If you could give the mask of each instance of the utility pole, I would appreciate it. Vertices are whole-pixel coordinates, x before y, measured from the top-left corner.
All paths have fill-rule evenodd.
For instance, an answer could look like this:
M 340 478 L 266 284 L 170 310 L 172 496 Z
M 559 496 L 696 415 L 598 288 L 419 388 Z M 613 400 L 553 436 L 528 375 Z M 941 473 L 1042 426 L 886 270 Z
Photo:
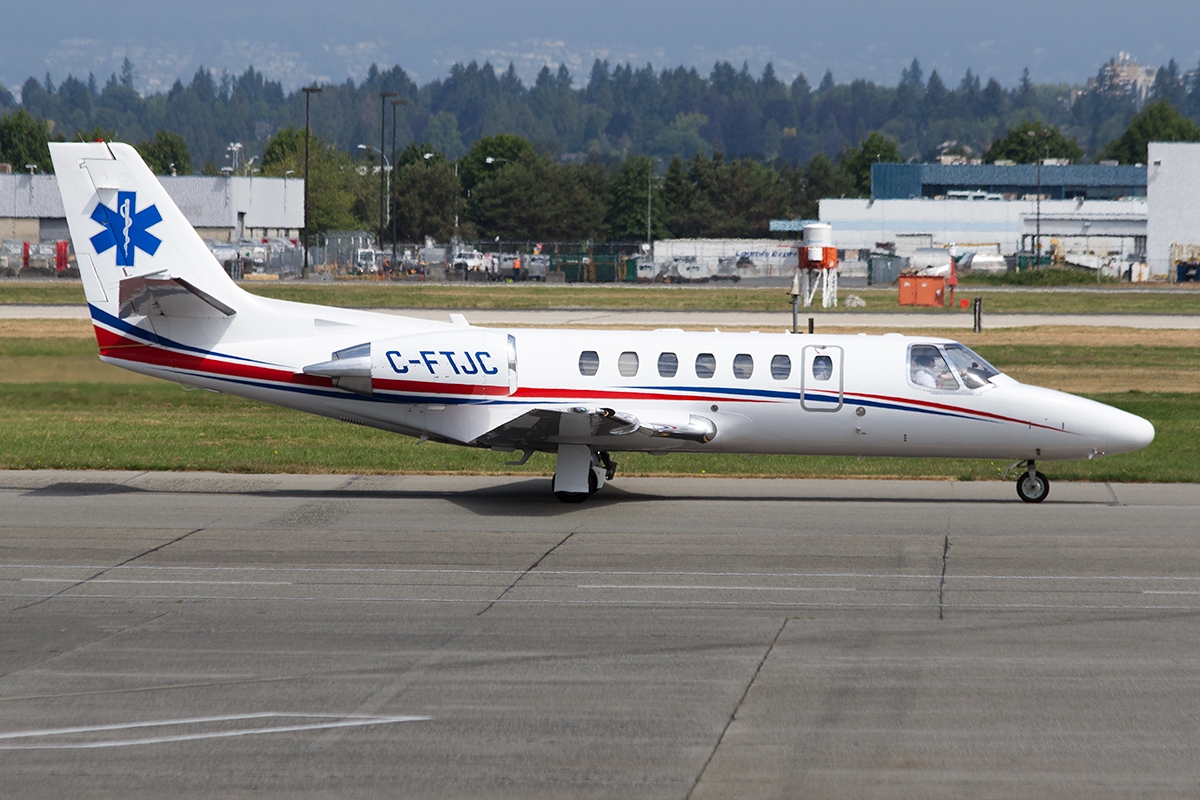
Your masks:
M 391 209 L 392 197 L 389 187 L 388 195 L 389 215 L 391 223 L 392 245 L 392 252 L 391 267 L 394 272 L 396 268 L 397 242 L 397 215 L 395 209 Z M 407 105 L 407 100 L 392 99 L 391 103 L 392 113 L 392 136 L 391 149 L 392 153 L 391 160 L 393 172 L 397 166 L 396 154 L 396 111 L 398 106 Z
M 381 101 L 381 136 L 379 150 L 381 159 L 380 168 L 380 182 L 379 240 L 378 244 L 381 252 L 382 252 L 386 229 L 385 205 L 386 197 L 386 175 L 383 161 L 386 127 L 386 102 L 388 98 L 398 97 L 398 92 L 380 92 L 379 94 Z
M 309 271 L 309 226 L 308 217 L 310 186 L 309 175 L 309 153 L 310 123 L 309 112 L 311 95 L 322 92 L 321 87 L 312 86 L 301 89 L 305 94 L 305 114 L 304 173 L 305 182 L 304 191 L 303 225 L 304 229 L 303 245 L 304 251 L 303 259 L 302 278 L 307 279 Z
M 1041 254 L 1040 231 L 1040 206 L 1042 190 L 1041 170 L 1042 166 L 1041 148 L 1038 147 L 1037 138 L 1042 139 L 1047 157 L 1048 157 L 1048 139 L 1051 134 L 1050 130 L 1044 128 L 1038 132 L 1029 131 L 1028 135 L 1034 140 L 1035 148 L 1035 156 L 1037 160 L 1037 182 L 1036 211 L 1035 215 L 1036 221 L 1035 244 L 1035 267 L 1040 267 Z

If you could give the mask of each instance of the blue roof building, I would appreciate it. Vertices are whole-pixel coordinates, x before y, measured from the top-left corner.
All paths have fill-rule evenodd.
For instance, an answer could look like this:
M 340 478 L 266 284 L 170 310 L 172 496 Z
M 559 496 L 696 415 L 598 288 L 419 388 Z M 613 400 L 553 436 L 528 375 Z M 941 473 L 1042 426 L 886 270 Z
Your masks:
M 1018 199 L 1039 194 L 1038 165 L 946 165 L 934 163 L 874 163 L 871 175 L 871 196 L 872 200 L 936 198 L 960 196 L 965 192 L 971 197 L 991 195 L 996 199 Z M 1098 165 L 1042 165 L 1040 180 L 1041 195 L 1049 199 L 1108 199 L 1145 197 L 1147 189 L 1147 170 L 1145 166 Z

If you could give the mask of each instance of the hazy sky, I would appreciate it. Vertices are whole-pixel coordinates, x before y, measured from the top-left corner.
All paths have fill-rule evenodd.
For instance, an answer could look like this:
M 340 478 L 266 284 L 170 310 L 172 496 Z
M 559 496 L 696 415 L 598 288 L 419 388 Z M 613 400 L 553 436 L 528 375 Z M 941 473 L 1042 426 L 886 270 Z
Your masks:
M 956 83 L 967 68 L 1012 87 L 1026 66 L 1036 82 L 1082 83 L 1120 50 L 1156 67 L 1174 56 L 1184 70 L 1195 69 L 1200 59 L 1200 3 L 1195 0 L 1012 0 L 984 3 L 938 0 L 798 0 L 791 2 L 688 0 L 610 0 L 588 3 L 536 0 L 516 3 L 445 0 L 431 3 L 387 3 L 376 0 L 211 0 L 207 3 L 56 1 L 15 3 L 5 14 L 6 30 L 0 53 L 0 80 L 15 93 L 29 75 L 41 79 L 48 69 L 57 85 L 70 71 L 81 78 L 94 71 L 101 84 L 126 55 L 136 64 L 138 89 L 145 93 L 163 90 L 178 76 L 187 81 L 199 66 L 241 73 L 250 63 L 290 89 L 311 81 L 361 80 L 370 64 L 402 66 L 419 84 L 445 75 L 452 63 L 488 60 L 505 68 L 511 60 L 528 84 L 543 64 L 566 63 L 578 84 L 585 81 L 594 58 L 659 67 L 695 66 L 706 75 L 715 61 L 748 62 L 755 75 L 770 61 L 785 81 L 802 71 L 814 86 L 828 68 L 839 83 L 859 77 L 892 85 L 915 55 L 927 74 L 935 67 L 948 85 Z

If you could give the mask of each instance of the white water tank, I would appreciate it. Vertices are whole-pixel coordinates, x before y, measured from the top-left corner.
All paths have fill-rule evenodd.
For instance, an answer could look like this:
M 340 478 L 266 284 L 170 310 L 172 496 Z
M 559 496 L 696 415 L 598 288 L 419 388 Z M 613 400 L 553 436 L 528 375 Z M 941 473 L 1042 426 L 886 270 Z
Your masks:
M 833 247 L 832 228 L 830 224 L 824 223 L 811 223 L 804 226 L 803 231 L 803 242 L 806 247 Z

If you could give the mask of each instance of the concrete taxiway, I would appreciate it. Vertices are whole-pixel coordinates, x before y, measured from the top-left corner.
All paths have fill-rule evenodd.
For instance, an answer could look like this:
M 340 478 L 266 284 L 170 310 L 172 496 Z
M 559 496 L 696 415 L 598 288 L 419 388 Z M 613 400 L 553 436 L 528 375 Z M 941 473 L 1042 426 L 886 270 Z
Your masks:
M 1009 483 L 620 478 L 580 507 L 550 498 L 547 479 L 45 472 L 0 472 L 0 797 L 515 797 L 723 798 L 838 797 L 1195 797 L 1200 784 L 1200 485 L 1056 484 L 1044 505 L 1022 505 Z

